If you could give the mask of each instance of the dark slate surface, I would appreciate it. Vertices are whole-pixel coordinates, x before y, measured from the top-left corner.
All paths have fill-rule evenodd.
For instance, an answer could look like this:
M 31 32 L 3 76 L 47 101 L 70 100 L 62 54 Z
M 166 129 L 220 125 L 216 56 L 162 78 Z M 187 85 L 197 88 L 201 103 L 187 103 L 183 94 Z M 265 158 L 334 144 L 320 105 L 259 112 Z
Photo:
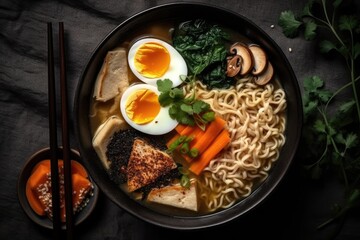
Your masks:
M 105 35 L 129 16 L 153 6 L 170 2 L 150 0 L 120 1 L 113 0 L 107 1 L 86 0 L 70 1 L 1 0 L 0 8 L 0 154 L 0 239 L 50 239 L 52 235 L 51 231 L 42 228 L 30 221 L 21 208 L 17 197 L 16 186 L 18 175 L 27 158 L 40 148 L 48 146 L 47 71 L 46 22 L 51 21 L 55 23 L 63 21 L 65 26 L 68 50 L 67 54 L 69 101 L 73 101 L 78 80 L 90 55 Z M 336 229 L 336 225 L 324 231 L 318 231 L 314 228 L 329 216 L 329 210 L 333 203 L 341 199 L 341 192 L 337 182 L 330 180 L 320 184 L 307 181 L 299 173 L 299 160 L 295 159 L 291 169 L 279 186 L 269 198 L 247 214 L 229 223 L 212 229 L 187 232 L 164 229 L 144 222 L 123 211 L 102 195 L 92 216 L 76 228 L 76 239 L 135 239 L 206 239 L 215 235 L 223 237 L 229 235 L 233 239 L 323 239 Z M 343 81 L 344 67 L 336 60 L 325 58 L 317 53 L 313 43 L 307 42 L 300 38 L 288 39 L 283 36 L 277 22 L 280 12 L 289 9 L 300 11 L 306 1 L 284 1 L 238 0 L 226 1 L 205 0 L 197 2 L 208 3 L 234 11 L 247 17 L 257 24 L 279 44 L 292 65 L 300 85 L 306 76 L 318 75 L 327 80 L 330 87 L 336 87 Z M 359 212 L 351 214 L 336 239 L 360 239 L 360 225 Z M 77 143 L 72 136 L 71 146 L 77 149 Z M 287 51 L 292 47 L 292 52 Z

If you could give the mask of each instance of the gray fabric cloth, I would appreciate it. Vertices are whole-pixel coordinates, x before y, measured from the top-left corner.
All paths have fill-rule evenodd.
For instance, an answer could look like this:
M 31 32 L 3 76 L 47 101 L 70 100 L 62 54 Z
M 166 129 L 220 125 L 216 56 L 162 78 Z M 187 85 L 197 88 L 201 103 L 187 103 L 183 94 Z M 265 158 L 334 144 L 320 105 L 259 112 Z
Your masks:
M 53 235 L 50 231 L 36 225 L 25 215 L 18 201 L 16 187 L 18 175 L 26 160 L 32 153 L 49 145 L 47 96 L 47 53 L 46 22 L 64 22 L 67 41 L 68 92 L 71 112 L 77 84 L 84 68 L 92 52 L 106 35 L 116 26 L 131 15 L 151 7 L 170 2 L 150 0 L 120 1 L 113 0 L 107 1 L 88 0 L 70 1 L 3 0 L 0 4 L 0 151 L 0 235 L 2 239 L 49 239 Z M 188 232 L 176 231 L 157 227 L 136 218 L 115 205 L 102 194 L 93 215 L 75 229 L 76 239 L 193 239 L 199 238 L 205 239 L 214 235 L 239 239 L 262 239 L 266 238 L 277 239 L 322 239 L 336 229 L 336 225 L 325 231 L 317 231 L 315 227 L 329 217 L 331 205 L 341 199 L 340 185 L 331 180 L 321 185 L 317 185 L 302 178 L 299 171 L 300 165 L 296 158 L 295 163 L 279 186 L 263 203 L 243 216 L 228 223 L 211 229 Z M 285 1 L 237 0 L 225 1 L 204 0 L 196 2 L 212 4 L 241 14 L 250 19 L 272 37 L 278 44 L 290 61 L 301 87 L 303 79 L 308 76 L 318 75 L 327 80 L 329 88 L 338 86 L 344 79 L 344 66 L 336 59 L 325 58 L 317 52 L 313 42 L 307 42 L 301 38 L 289 39 L 282 34 L 277 22 L 281 12 L 289 9 L 300 12 L 306 1 Z M 359 214 L 350 215 L 337 239 L 360 239 L 360 223 Z M 77 143 L 71 131 L 71 146 L 77 149 Z M 53 32 L 57 31 L 56 24 Z

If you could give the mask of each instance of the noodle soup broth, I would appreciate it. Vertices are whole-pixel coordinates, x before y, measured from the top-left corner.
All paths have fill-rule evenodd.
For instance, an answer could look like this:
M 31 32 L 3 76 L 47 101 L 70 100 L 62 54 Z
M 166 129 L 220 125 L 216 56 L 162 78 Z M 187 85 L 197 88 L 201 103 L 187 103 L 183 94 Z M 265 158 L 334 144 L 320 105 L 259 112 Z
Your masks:
M 141 204 L 156 211 L 170 215 L 187 216 L 200 216 L 230 208 L 243 199 L 251 195 L 254 190 L 267 178 L 279 157 L 282 147 L 285 142 L 286 114 L 287 108 L 286 96 L 281 84 L 274 63 L 274 75 L 271 81 L 263 86 L 255 83 L 255 77 L 251 73 L 244 76 L 234 77 L 234 85 L 225 89 L 214 88 L 210 89 L 198 79 L 195 83 L 195 87 L 185 83 L 180 86 L 186 96 L 191 96 L 195 90 L 195 96 L 210 105 L 215 114 L 222 117 L 226 122 L 226 128 L 230 134 L 231 142 L 208 164 L 199 176 L 189 172 L 189 177 L 196 180 L 197 194 L 199 205 L 198 211 L 191 211 L 173 207 L 169 207 L 143 200 L 141 194 L 134 192 L 128 192 L 126 184 L 119 184 L 119 188 Z M 127 54 L 130 47 L 134 41 L 147 37 L 158 38 L 171 44 L 174 31 L 181 22 L 178 18 L 167 21 L 155 22 L 144 25 L 141 29 L 135 29 L 129 33 L 126 40 L 118 43 L 117 48 L 124 48 Z M 99 127 L 108 119 L 113 116 L 123 118 L 120 109 L 121 92 L 113 98 L 104 102 L 92 98 L 90 104 L 90 114 L 89 119 L 92 137 L 94 137 Z M 225 26 L 221 26 L 229 35 L 229 39 L 225 43 L 228 50 L 234 42 L 249 44 L 255 43 L 243 35 Z M 141 82 L 128 67 L 127 81 L 130 85 Z M 164 135 L 158 136 L 151 136 L 151 138 L 168 141 L 176 134 L 175 130 Z M 190 164 L 177 154 L 173 154 L 174 161 L 187 168 Z

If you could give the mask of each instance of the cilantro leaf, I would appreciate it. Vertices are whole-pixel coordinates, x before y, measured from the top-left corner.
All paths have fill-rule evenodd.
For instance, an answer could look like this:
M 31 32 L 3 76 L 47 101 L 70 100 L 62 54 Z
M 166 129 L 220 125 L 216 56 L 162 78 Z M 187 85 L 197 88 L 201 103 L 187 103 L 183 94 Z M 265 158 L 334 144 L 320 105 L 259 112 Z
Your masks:
M 308 77 L 304 79 L 304 89 L 309 92 L 313 92 L 320 88 L 324 86 L 324 82 L 323 81 L 320 77 L 316 76 L 311 76 L 313 77 Z
M 171 89 L 169 92 L 169 96 L 173 99 L 175 100 L 179 99 L 183 99 L 184 98 L 184 94 L 182 89 L 177 88 L 173 88 L 175 89 Z
M 351 31 L 358 27 L 359 23 L 359 19 L 354 16 L 344 15 L 340 17 L 339 22 L 339 29 L 342 30 L 346 30 Z
M 352 123 L 353 121 L 353 117 L 355 112 L 356 106 L 355 100 L 350 100 L 350 101 L 342 103 L 342 104 L 338 106 L 336 113 L 330 120 L 330 124 L 334 126 L 337 126 L 339 129 Z
M 354 147 L 358 145 L 358 136 L 354 133 L 350 133 L 346 136 L 345 143 L 346 148 L 350 148 Z
M 193 98 L 196 96 L 192 95 L 191 97 L 185 97 L 182 89 L 178 88 L 172 88 L 172 82 L 168 79 L 163 80 L 158 80 L 157 82 L 158 90 L 160 93 L 158 100 L 161 106 L 165 107 L 170 105 L 168 112 L 170 117 L 176 120 L 182 124 L 193 126 L 196 124 L 203 129 L 205 124 L 210 121 L 214 120 L 215 113 L 211 109 L 209 104 L 201 100 Z M 204 119 L 199 118 L 199 116 L 205 116 Z
M 336 129 L 331 125 L 327 125 L 327 133 L 329 137 L 332 137 L 336 135 Z
M 309 0 L 307 4 L 305 6 L 303 10 L 302 14 L 303 18 L 305 16 L 310 16 L 312 15 L 311 10 L 313 6 L 314 2 L 314 0 Z
M 329 100 L 332 95 L 332 93 L 330 91 L 322 89 L 324 86 L 324 82 L 320 77 L 316 76 L 312 76 L 304 79 L 304 87 L 305 91 L 308 95 L 309 101 L 314 101 L 319 100 L 323 103 L 325 103 Z
M 297 36 L 299 32 L 299 29 L 302 24 L 302 22 L 297 20 L 293 12 L 289 10 L 287 11 L 283 11 L 280 15 L 279 22 L 278 20 L 278 25 L 282 28 L 284 35 L 290 38 L 293 38 Z
M 348 113 L 354 109 L 355 105 L 356 105 L 355 100 L 351 100 L 347 102 L 346 102 L 341 105 L 340 104 L 339 110 L 339 114 L 344 114 Z
M 194 113 L 199 114 L 202 112 L 207 111 L 210 109 L 210 105 L 209 104 L 202 101 L 197 100 L 193 103 L 193 107 Z
M 173 82 L 169 79 L 165 79 L 163 80 L 159 80 L 155 83 L 157 83 L 157 87 L 160 92 L 166 92 L 171 90 L 173 85 Z
M 308 103 L 304 103 L 303 112 L 304 110 L 304 116 L 305 120 L 316 111 L 318 105 L 318 101 L 309 101 Z
M 214 120 L 215 118 L 215 112 L 211 111 L 212 112 L 206 112 L 206 113 L 202 115 L 202 119 L 207 122 L 210 122 Z
M 322 40 L 324 41 L 320 42 L 320 52 L 325 53 L 327 53 L 331 51 L 332 50 L 337 50 L 337 46 L 336 48 L 335 44 L 328 40 Z
M 178 104 L 173 104 L 169 109 L 169 113 L 170 117 L 178 121 L 179 123 L 187 125 L 194 126 L 195 122 L 192 116 L 185 112 L 181 110 L 181 103 L 176 103 Z
M 307 22 L 306 21 L 305 27 L 304 36 L 306 40 L 312 40 L 316 37 L 316 33 L 317 25 L 315 22 L 316 21 L 311 20 Z
M 194 113 L 193 109 L 191 105 L 188 105 L 183 103 L 183 104 L 180 105 L 180 109 L 184 112 L 189 113 L 187 114 L 192 115 Z
M 346 145 L 345 144 L 346 140 L 345 139 L 342 132 L 340 132 L 335 135 L 335 141 L 338 143 Z
M 322 133 L 326 133 L 326 126 L 324 122 L 322 120 L 318 119 L 319 120 L 316 120 L 314 124 L 314 128 L 317 132 Z
M 159 95 L 158 100 L 161 106 L 165 107 L 170 105 L 171 103 L 172 105 L 173 100 L 169 95 L 170 92 L 168 91 L 166 92 L 164 92 Z
M 333 94 L 330 91 L 326 90 L 318 90 L 317 97 L 318 95 L 318 97 L 321 101 L 321 102 L 325 103 L 330 99 Z

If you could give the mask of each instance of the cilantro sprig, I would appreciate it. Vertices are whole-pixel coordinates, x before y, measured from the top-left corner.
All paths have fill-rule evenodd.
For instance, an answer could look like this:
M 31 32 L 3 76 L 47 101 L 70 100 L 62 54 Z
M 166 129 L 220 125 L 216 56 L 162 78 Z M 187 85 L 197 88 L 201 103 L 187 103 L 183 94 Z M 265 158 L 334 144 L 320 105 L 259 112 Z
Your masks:
M 169 114 L 172 119 L 176 119 L 179 123 L 192 126 L 197 125 L 204 131 L 206 124 L 212 121 L 215 117 L 215 113 L 211 109 L 209 104 L 201 100 L 195 98 L 195 89 L 193 89 L 193 94 L 189 97 L 185 97 L 183 90 L 179 88 L 173 88 L 173 84 L 171 80 L 167 79 L 162 80 L 157 80 L 157 88 L 160 93 L 159 98 L 159 102 L 161 106 L 165 107 L 170 106 L 169 110 Z M 189 83 L 192 84 L 192 82 Z
M 344 9 L 342 0 L 322 0 L 318 1 L 310 0 L 305 6 L 301 14 L 296 14 L 289 10 L 281 13 L 278 23 L 282 28 L 284 35 L 290 38 L 296 37 L 302 32 L 305 39 L 310 40 L 319 39 L 319 48 L 322 53 L 327 54 L 331 52 L 336 53 L 344 59 L 347 67 L 349 82 L 332 92 L 326 89 L 325 82 L 318 76 L 309 77 L 304 80 L 303 105 L 304 111 L 304 120 L 303 137 L 301 147 L 307 149 L 303 151 L 305 167 L 312 178 L 318 179 L 329 172 L 338 173 L 339 179 L 344 185 L 344 203 L 335 205 L 336 212 L 329 220 L 318 226 L 322 228 L 338 219 L 344 220 L 347 212 L 360 204 L 360 151 L 359 147 L 360 126 L 359 79 L 359 66 L 360 44 L 359 40 L 360 28 L 360 21 L 357 15 L 347 13 Z M 338 94 L 350 89 L 353 96 L 341 102 L 336 101 Z M 326 31 L 319 31 L 320 27 Z

